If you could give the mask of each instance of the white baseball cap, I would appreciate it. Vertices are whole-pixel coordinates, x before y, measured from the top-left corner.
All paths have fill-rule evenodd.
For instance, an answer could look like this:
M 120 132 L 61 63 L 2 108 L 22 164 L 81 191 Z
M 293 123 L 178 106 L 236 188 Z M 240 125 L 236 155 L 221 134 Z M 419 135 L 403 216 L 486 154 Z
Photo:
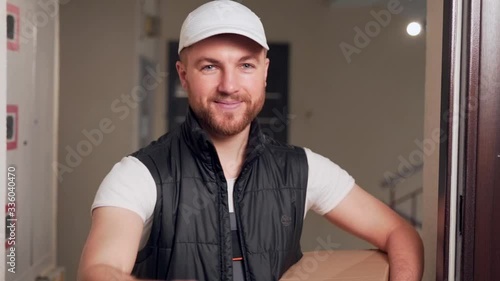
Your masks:
M 228 0 L 211 1 L 200 6 L 189 14 L 181 27 L 178 54 L 183 48 L 188 47 L 202 40 L 215 35 L 228 33 L 241 35 L 251 39 L 259 44 L 267 50 L 269 50 L 263 26 L 258 16 L 245 6 L 237 2 Z

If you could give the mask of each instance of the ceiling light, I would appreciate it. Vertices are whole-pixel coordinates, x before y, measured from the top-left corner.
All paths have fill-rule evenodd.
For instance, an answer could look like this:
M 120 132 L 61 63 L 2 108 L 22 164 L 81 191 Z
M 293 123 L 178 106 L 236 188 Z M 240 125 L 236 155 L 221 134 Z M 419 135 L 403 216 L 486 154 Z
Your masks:
M 420 34 L 422 30 L 422 27 L 420 23 L 416 22 L 412 22 L 408 24 L 407 29 L 407 33 L 411 36 L 416 36 Z

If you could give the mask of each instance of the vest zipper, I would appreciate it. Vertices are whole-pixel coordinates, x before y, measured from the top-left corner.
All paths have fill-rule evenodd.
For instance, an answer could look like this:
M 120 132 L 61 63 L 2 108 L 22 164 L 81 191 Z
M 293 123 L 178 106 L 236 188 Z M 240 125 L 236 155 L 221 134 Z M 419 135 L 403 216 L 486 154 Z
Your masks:
M 244 272 L 245 281 L 251 281 L 248 266 L 248 261 L 246 253 L 246 246 L 244 245 L 245 237 L 244 239 L 242 224 L 240 220 L 240 211 L 239 206 L 235 197 L 237 193 L 237 184 L 239 179 L 246 171 L 248 167 L 249 163 L 247 162 L 242 165 L 240 174 L 235 181 L 233 188 L 233 204 L 235 215 L 238 231 L 238 235 L 240 242 L 243 260 Z M 218 194 L 219 206 L 222 200 L 221 195 L 221 185 L 217 174 L 216 165 L 215 161 L 219 161 L 219 159 L 215 148 L 212 144 L 213 151 L 212 158 L 213 158 L 212 163 L 213 169 L 216 174 L 216 181 L 218 188 L 219 186 Z M 219 229 L 222 229 L 222 215 L 219 211 Z M 219 245 L 222 245 L 222 230 L 219 235 Z M 222 263 L 224 255 L 221 253 L 220 257 L 221 261 L 221 274 L 222 272 Z M 227 184 L 226 186 L 226 195 L 227 193 Z M 233 277 L 234 279 L 234 272 Z
M 237 198 L 238 190 L 238 180 L 246 170 L 246 167 L 242 167 L 241 172 L 237 179 L 235 181 L 233 189 L 233 202 L 235 214 L 236 221 L 238 230 L 238 234 L 240 241 L 241 250 L 243 259 L 244 273 L 245 281 L 251 281 L 250 277 L 248 263 L 248 258 L 246 254 L 245 237 L 244 239 L 242 224 L 240 218 L 240 211 L 238 202 Z
M 223 215 L 220 211 L 220 207 L 222 204 L 222 185 L 219 178 L 219 171 L 215 168 L 217 167 L 216 162 L 218 158 L 215 147 L 211 147 L 213 148 L 212 155 L 212 168 L 215 174 L 215 179 L 218 190 L 217 189 L 218 201 L 218 211 L 219 233 L 219 254 L 220 266 L 221 280 L 227 280 L 227 272 L 222 268 L 225 268 L 225 260 L 224 258 L 226 250 L 224 245 L 222 245 L 222 241 L 224 241 L 223 237 L 224 233 L 223 226 Z

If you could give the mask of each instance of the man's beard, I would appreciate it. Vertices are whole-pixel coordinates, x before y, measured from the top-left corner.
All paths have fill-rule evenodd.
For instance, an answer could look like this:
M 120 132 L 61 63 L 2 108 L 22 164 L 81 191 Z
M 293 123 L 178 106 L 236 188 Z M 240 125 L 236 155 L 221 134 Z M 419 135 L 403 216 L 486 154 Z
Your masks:
M 264 103 L 265 95 L 263 94 L 252 104 L 249 95 L 238 95 L 240 96 L 219 94 L 215 97 L 210 99 L 208 107 L 199 106 L 191 104 L 191 107 L 199 120 L 203 128 L 211 134 L 213 134 L 224 137 L 233 136 L 243 131 L 257 116 L 262 109 Z M 231 112 L 216 112 L 213 106 L 212 106 L 215 101 L 238 101 L 244 103 L 239 106 L 245 106 L 244 114 Z

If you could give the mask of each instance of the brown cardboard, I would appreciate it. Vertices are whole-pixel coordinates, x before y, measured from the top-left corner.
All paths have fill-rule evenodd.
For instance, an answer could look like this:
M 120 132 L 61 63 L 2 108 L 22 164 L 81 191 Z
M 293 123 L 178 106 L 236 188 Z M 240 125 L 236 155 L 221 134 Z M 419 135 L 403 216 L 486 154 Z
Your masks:
M 280 280 L 283 281 L 300 281 L 304 280 L 315 281 L 387 281 L 389 277 L 389 264 L 386 254 L 376 250 L 336 250 L 334 251 L 325 251 L 305 252 L 301 260 L 287 271 Z

